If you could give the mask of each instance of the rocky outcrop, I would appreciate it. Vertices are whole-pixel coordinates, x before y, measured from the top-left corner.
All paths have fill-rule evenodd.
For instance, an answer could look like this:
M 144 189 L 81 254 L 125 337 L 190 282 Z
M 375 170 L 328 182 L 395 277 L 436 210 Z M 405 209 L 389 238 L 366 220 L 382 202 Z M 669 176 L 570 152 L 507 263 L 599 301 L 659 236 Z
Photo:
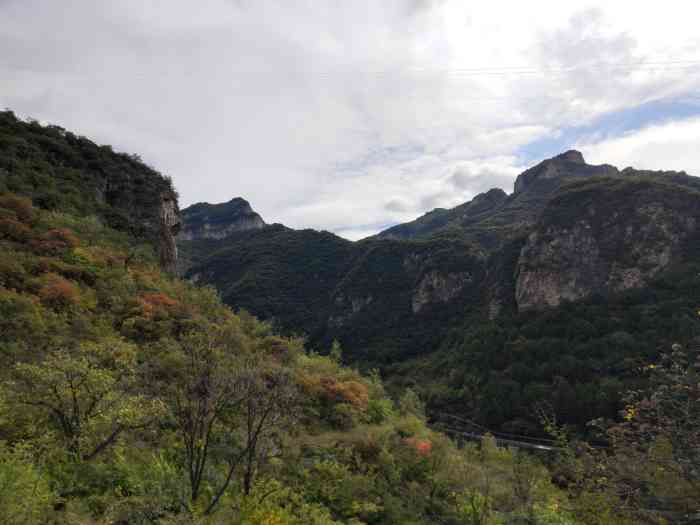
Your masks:
M 160 209 L 159 208 L 160 230 L 158 247 L 159 251 L 160 266 L 163 270 L 170 273 L 175 273 L 177 267 L 178 257 L 178 253 L 176 239 L 181 227 L 181 222 L 177 199 L 177 196 L 172 191 L 168 191 L 161 194 Z
M 521 193 L 531 188 L 534 184 L 552 181 L 560 182 L 565 179 L 599 176 L 614 177 L 620 174 L 618 169 L 610 165 L 588 165 L 580 151 L 570 150 L 562 154 L 544 161 L 520 174 L 516 179 L 514 186 L 514 194 Z
M 435 271 L 430 271 L 424 275 L 412 296 L 412 309 L 413 313 L 419 313 L 427 304 L 439 302 L 445 303 L 456 297 L 464 288 L 466 284 L 471 283 L 473 278 L 469 272 L 451 273 L 442 273 Z
M 248 202 L 241 198 L 235 198 L 225 203 L 217 204 L 199 203 L 185 209 L 182 214 L 184 222 L 180 238 L 184 241 L 207 239 L 223 239 L 236 232 L 260 229 L 266 225 L 260 215 L 254 211 Z
M 515 296 L 519 310 L 557 306 L 565 301 L 575 301 L 597 294 L 606 295 L 644 286 L 663 271 L 682 259 L 689 243 L 696 239 L 700 212 L 700 194 L 682 187 L 641 178 L 625 180 L 604 181 L 572 188 L 551 202 L 534 231 L 530 234 L 518 260 Z

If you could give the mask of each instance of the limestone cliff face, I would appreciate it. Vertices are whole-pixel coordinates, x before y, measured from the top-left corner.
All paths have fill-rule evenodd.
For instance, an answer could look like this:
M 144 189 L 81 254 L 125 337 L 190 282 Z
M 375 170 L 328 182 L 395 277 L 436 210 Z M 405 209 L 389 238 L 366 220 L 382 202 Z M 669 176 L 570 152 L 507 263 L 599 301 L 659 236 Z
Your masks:
M 464 288 L 466 284 L 471 283 L 473 279 L 472 275 L 468 272 L 448 273 L 442 273 L 435 271 L 430 271 L 424 275 L 414 292 L 412 298 L 412 310 L 415 314 L 419 312 L 427 305 L 434 303 L 444 303 L 448 302 L 458 295 Z
M 217 204 L 199 203 L 184 209 L 182 214 L 184 222 L 180 237 L 182 241 L 188 241 L 206 239 L 223 239 L 236 232 L 260 229 L 266 225 L 260 215 L 254 211 L 248 202 L 241 198 L 235 198 L 225 203 Z
M 175 273 L 177 265 L 178 253 L 176 242 L 176 237 L 181 227 L 181 222 L 177 199 L 176 195 L 172 192 L 168 191 L 161 194 L 159 214 L 160 226 L 159 241 L 158 245 L 159 249 L 159 253 L 160 265 L 163 270 L 170 273 Z
M 636 177 L 623 180 L 601 180 L 574 187 L 551 202 L 521 251 L 516 270 L 515 299 L 520 310 L 556 306 L 565 301 L 574 301 L 596 294 L 608 294 L 645 286 L 661 272 L 681 260 L 690 242 L 696 242 L 700 212 L 700 194 L 682 187 Z

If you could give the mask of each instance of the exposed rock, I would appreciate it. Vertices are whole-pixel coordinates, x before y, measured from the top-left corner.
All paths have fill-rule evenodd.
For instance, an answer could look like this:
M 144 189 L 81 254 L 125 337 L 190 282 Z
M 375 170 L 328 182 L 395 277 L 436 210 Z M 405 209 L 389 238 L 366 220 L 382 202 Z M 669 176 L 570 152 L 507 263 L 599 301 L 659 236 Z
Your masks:
M 618 176 L 620 173 L 618 169 L 610 165 L 602 165 L 598 166 L 586 164 L 582 154 L 574 150 L 570 150 L 551 159 L 548 159 L 520 174 L 515 181 L 514 189 L 514 193 L 521 193 L 537 182 L 546 182 L 553 179 L 574 178 L 598 176 Z
M 186 241 L 205 239 L 223 239 L 235 232 L 259 229 L 264 227 L 265 223 L 259 214 L 255 212 L 247 201 L 241 198 L 234 198 L 228 202 L 219 204 L 198 203 L 183 210 L 184 225 L 179 239 Z
M 339 327 L 343 326 L 355 315 L 362 311 L 367 306 L 373 302 L 372 294 L 365 297 L 347 297 L 342 294 L 338 294 L 334 300 L 334 305 L 339 312 L 329 316 L 328 321 L 328 325 L 332 327 Z
M 556 306 L 565 301 L 574 301 L 596 294 L 608 294 L 645 286 L 656 276 L 681 258 L 685 242 L 696 234 L 699 216 L 698 193 L 684 191 L 683 188 L 656 184 L 641 180 L 632 182 L 621 181 L 616 185 L 600 184 L 579 192 L 572 191 L 568 198 L 555 199 L 522 249 L 518 263 L 515 295 L 519 310 Z
M 170 273 L 175 273 L 177 266 L 178 251 L 175 239 L 181 227 L 181 220 L 177 200 L 177 196 L 172 192 L 167 192 L 161 193 L 161 198 L 159 214 L 160 223 L 159 250 L 160 265 L 163 270 Z
M 463 289 L 465 285 L 471 282 L 473 278 L 471 274 L 467 272 L 443 274 L 437 271 L 430 271 L 424 275 L 419 284 L 412 297 L 412 309 L 414 313 L 419 313 L 428 303 L 443 302 L 448 302 L 459 294 Z

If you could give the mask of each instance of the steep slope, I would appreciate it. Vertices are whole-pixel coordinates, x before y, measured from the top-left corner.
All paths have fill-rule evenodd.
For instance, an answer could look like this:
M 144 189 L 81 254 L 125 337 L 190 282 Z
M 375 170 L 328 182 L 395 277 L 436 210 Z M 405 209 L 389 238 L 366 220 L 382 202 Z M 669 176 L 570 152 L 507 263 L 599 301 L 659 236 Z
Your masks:
M 170 272 L 175 268 L 177 253 L 174 237 L 179 231 L 180 221 L 177 197 L 171 180 L 143 163 L 137 156 L 114 152 L 110 146 L 100 146 L 86 138 L 52 125 L 43 126 L 36 122 L 26 122 L 19 119 L 10 111 L 2 111 L 0 115 L 0 192 L 8 191 L 31 198 L 36 206 L 49 210 L 57 210 L 79 216 L 96 216 L 106 225 L 129 234 L 135 238 L 159 248 L 162 266 Z
M 552 199 L 522 250 L 518 263 L 515 295 L 520 310 L 560 305 L 562 301 L 575 301 L 596 294 L 610 294 L 643 287 L 662 272 L 675 264 L 689 259 L 700 238 L 698 232 L 700 221 L 700 192 L 662 179 L 628 173 L 628 177 L 612 179 L 593 179 L 574 184 Z

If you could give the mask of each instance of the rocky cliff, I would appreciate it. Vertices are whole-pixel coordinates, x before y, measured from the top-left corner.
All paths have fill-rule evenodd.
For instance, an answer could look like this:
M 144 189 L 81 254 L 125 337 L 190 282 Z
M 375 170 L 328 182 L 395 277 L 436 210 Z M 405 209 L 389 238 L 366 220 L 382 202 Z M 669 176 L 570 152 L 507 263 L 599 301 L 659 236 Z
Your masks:
M 700 218 L 700 193 L 688 187 L 665 182 L 662 175 L 656 178 L 627 172 L 625 178 L 591 180 L 571 185 L 549 203 L 535 229 L 530 233 L 518 259 L 515 295 L 519 310 L 557 306 L 564 301 L 575 301 L 594 295 L 605 295 L 646 286 L 655 277 L 687 257 L 692 243 L 697 242 L 698 222 Z
M 254 211 L 248 202 L 242 198 L 238 197 L 225 203 L 217 204 L 199 203 L 184 209 L 182 213 L 184 225 L 179 237 L 184 241 L 189 241 L 205 239 L 222 239 L 229 236 L 235 232 L 260 229 L 264 227 L 265 223 L 260 215 Z
M 160 220 L 159 251 L 159 255 L 160 265 L 163 270 L 169 273 L 175 273 L 178 265 L 178 251 L 176 242 L 176 238 L 181 228 L 181 219 L 177 199 L 177 195 L 172 192 L 164 192 L 161 196 L 159 215 Z

